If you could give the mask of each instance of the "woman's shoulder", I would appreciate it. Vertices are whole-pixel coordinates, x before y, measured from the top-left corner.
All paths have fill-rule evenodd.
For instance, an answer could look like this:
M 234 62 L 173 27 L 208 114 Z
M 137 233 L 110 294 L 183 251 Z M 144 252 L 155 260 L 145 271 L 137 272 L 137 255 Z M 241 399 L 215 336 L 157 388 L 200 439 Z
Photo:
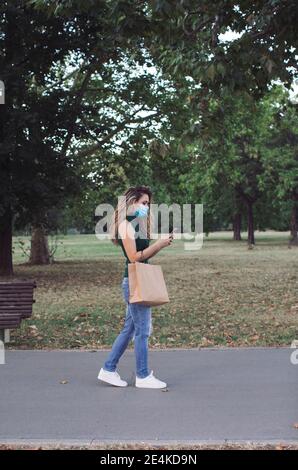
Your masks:
M 132 236 L 135 232 L 133 225 L 127 220 L 125 218 L 124 220 L 120 222 L 118 228 L 118 232 L 121 238 L 127 237 L 125 236 L 130 233 Z

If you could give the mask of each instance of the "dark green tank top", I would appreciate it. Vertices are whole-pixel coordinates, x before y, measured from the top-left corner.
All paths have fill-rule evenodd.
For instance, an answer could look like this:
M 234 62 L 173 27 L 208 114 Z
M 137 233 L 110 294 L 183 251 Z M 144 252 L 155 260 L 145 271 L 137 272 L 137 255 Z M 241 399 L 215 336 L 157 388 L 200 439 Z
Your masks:
M 149 246 L 150 240 L 148 239 L 141 238 L 138 236 L 139 224 L 136 224 L 134 227 L 136 233 L 135 234 L 136 250 L 139 251 L 143 250 Z M 126 254 L 125 248 L 124 248 L 122 239 L 121 238 L 119 233 L 118 235 L 118 241 L 126 258 L 125 268 L 124 273 L 124 277 L 128 277 L 128 263 L 130 263 L 128 256 Z M 127 215 L 126 219 L 130 222 L 137 217 L 133 215 Z M 140 262 L 148 263 L 148 258 L 146 259 Z

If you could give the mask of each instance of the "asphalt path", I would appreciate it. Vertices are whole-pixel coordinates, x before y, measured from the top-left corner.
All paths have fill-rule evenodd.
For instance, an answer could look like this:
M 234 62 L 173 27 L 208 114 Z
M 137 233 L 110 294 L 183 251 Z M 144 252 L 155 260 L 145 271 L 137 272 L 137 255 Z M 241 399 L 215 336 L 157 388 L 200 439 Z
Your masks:
M 98 381 L 97 375 L 109 351 L 47 350 L 6 350 L 5 364 L 0 365 L 0 443 L 15 442 L 31 443 L 36 442 L 49 443 L 53 442 L 82 444 L 123 442 L 194 443 L 253 442 L 259 443 L 298 442 L 298 430 L 295 425 L 298 421 L 298 365 L 291 362 L 292 348 L 234 348 L 218 349 L 205 348 L 199 349 L 149 350 L 149 367 L 154 371 L 154 375 L 168 384 L 167 389 L 140 389 L 135 387 L 135 359 L 133 349 L 127 349 L 118 364 L 118 373 L 130 384 L 126 387 L 117 387 Z

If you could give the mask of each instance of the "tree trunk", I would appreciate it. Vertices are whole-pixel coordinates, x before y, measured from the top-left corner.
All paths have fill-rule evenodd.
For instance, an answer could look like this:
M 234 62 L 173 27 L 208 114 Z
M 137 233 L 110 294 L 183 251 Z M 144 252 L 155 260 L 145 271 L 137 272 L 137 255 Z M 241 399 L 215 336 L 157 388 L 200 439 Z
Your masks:
M 294 201 L 291 214 L 290 227 L 291 236 L 290 240 L 290 244 L 293 245 L 298 245 L 298 238 L 297 234 L 298 230 L 298 205 L 296 201 Z
M 255 244 L 254 231 L 254 227 L 253 208 L 253 204 L 251 201 L 247 200 L 247 213 L 248 233 L 248 243 L 249 245 L 253 245 Z
M 50 258 L 47 235 L 46 237 L 43 227 L 39 226 L 33 226 L 32 228 L 31 245 L 31 249 L 29 263 L 35 265 L 39 265 L 50 264 Z
M 233 239 L 237 241 L 240 241 L 241 239 L 241 220 L 242 218 L 241 213 L 238 213 L 234 215 L 233 222 Z
M 12 217 L 11 208 L 9 205 L 4 214 L 0 220 L 0 276 L 13 276 L 12 246 Z

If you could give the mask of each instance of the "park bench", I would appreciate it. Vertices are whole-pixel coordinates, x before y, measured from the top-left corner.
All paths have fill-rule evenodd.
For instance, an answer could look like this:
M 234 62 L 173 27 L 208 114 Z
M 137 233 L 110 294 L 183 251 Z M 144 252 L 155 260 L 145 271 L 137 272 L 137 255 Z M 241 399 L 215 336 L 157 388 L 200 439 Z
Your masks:
M 35 301 L 33 298 L 33 291 L 37 284 L 33 281 L 13 281 L 11 282 L 0 282 L 0 339 L 4 343 L 9 342 L 9 331 L 20 326 L 22 320 L 28 318 L 32 315 L 32 306 Z

